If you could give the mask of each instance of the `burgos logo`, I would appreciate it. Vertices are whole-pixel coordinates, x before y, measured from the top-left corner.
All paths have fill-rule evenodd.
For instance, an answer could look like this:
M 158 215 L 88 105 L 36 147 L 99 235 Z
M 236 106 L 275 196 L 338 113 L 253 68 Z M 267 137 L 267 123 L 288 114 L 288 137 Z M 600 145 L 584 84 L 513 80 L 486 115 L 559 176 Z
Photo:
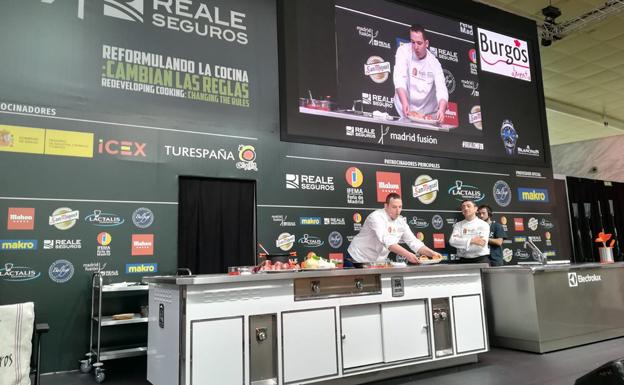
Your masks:
M 156 273 L 158 270 L 158 263 L 137 263 L 133 264 L 125 264 L 125 272 L 128 274 L 135 274 Z
M 38 240 L 0 240 L 0 250 L 5 251 L 13 251 L 32 250 L 37 250 Z
M 143 0 L 104 0 L 104 15 L 125 20 L 143 22 L 143 11 L 144 7 Z
M 518 188 L 518 200 L 522 202 L 528 202 L 549 203 L 548 189 L 542 189 Z
M 527 42 L 483 29 L 478 28 L 478 37 L 481 69 L 485 71 L 499 74 L 505 76 L 527 81 L 531 82 L 531 76 Z

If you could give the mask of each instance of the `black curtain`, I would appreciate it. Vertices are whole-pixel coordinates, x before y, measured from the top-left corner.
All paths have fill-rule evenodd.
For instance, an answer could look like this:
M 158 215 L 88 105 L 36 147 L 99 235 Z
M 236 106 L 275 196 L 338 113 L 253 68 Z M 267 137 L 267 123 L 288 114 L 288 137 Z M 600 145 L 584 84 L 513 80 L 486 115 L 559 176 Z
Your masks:
M 255 204 L 256 198 L 255 181 L 209 178 L 179 177 L 178 240 L 178 268 L 190 268 L 193 274 L 225 273 L 228 266 L 242 266 L 255 264 L 256 224 Z
M 624 207 L 624 184 L 620 183 L 572 177 L 567 177 L 567 182 L 572 228 L 575 262 L 599 262 L 598 247 L 603 245 L 594 241 L 600 231 L 613 234 L 615 240 L 614 247 L 614 260 L 622 261 L 622 254 L 624 221 L 621 214 Z

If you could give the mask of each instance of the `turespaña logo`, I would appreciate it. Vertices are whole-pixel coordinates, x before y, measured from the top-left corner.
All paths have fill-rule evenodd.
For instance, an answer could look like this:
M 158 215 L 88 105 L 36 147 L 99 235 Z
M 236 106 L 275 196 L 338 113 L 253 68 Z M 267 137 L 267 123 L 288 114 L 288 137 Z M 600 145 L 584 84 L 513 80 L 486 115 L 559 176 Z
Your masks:
M 64 259 L 60 259 L 52 263 L 49 269 L 48 273 L 51 280 L 57 283 L 64 283 L 68 281 L 73 277 L 74 273 L 74 267 L 72 263 Z
M 255 162 L 256 154 L 255 147 L 251 145 L 242 145 L 242 144 L 238 146 L 238 155 L 240 161 L 236 163 L 236 168 L 241 169 L 247 171 L 258 171 L 257 163 Z
M 154 255 L 154 234 L 132 234 L 132 241 L 131 254 L 132 256 L 145 255 Z
M 481 201 L 485 198 L 485 194 L 479 190 L 479 188 L 475 186 L 464 184 L 464 182 L 460 180 L 456 180 L 455 185 L 451 186 L 448 190 L 448 194 L 454 198 L 459 201 L 467 200 L 471 200 L 476 203 Z
M 527 202 L 548 203 L 549 201 L 548 189 L 525 188 L 518 188 L 518 200 L 522 202 Z
M 349 167 L 346 172 L 345 175 L 346 181 L 348 185 L 352 187 L 357 188 L 361 186 L 363 182 L 363 175 L 361 171 L 357 168 L 355 167 Z
M 0 240 L 0 250 L 5 251 L 16 251 L 33 250 L 37 250 L 38 240 L 29 239 L 27 240 Z
M 153 212 L 149 209 L 144 207 L 142 207 L 135 210 L 132 215 L 132 220 L 135 226 L 142 229 L 148 228 L 154 221 L 154 216 Z
M 343 241 L 343 237 L 342 234 L 337 231 L 334 231 L 329 234 L 328 238 L 328 242 L 331 247 L 336 249 L 342 246 Z
M 512 194 L 509 184 L 504 181 L 500 180 L 494 183 L 493 189 L 493 193 L 495 201 L 498 205 L 504 207 L 508 206 L 511 202 Z
M 276 247 L 280 248 L 281 250 L 286 251 L 290 250 L 293 246 L 295 242 L 296 238 L 294 234 L 292 235 L 289 233 L 280 233 L 276 241 Z
M 158 263 L 134 263 L 130 264 L 125 264 L 125 270 L 126 274 L 145 274 L 154 273 L 158 272 Z
M 78 219 L 80 215 L 78 210 L 73 210 L 70 208 L 65 207 L 61 207 L 56 209 L 49 218 L 49 224 L 54 226 L 60 230 L 67 230 L 73 227 Z
M 531 80 L 531 75 L 529 59 L 528 45 L 526 41 L 478 28 L 478 41 L 481 69 L 485 71 L 530 82 Z
M 143 22 L 144 5 L 142 0 L 104 0 L 104 15 L 121 19 L 130 21 Z
M 12 281 L 16 282 L 21 281 L 26 281 L 38 278 L 41 274 L 40 272 L 36 271 L 30 267 L 24 266 L 16 266 L 12 263 L 5 263 L 4 268 L 0 268 L 0 278 L 5 281 Z
M 102 210 L 96 210 L 93 210 L 93 213 L 85 217 L 86 222 L 96 226 L 103 227 L 108 227 L 117 226 L 123 224 L 125 220 L 117 214 L 107 213 L 103 213 Z
M 21 208 L 9 207 L 8 209 L 7 230 L 33 230 L 34 228 L 35 208 Z
M 442 228 L 444 224 L 443 218 L 439 215 L 437 214 L 433 216 L 431 222 L 433 228 L 437 230 L 443 229 Z
M 435 201 L 437 194 L 439 190 L 439 183 L 437 179 L 433 179 L 430 175 L 419 175 L 416 179 L 412 188 L 413 197 L 417 198 L 421 203 L 425 204 L 429 204 Z

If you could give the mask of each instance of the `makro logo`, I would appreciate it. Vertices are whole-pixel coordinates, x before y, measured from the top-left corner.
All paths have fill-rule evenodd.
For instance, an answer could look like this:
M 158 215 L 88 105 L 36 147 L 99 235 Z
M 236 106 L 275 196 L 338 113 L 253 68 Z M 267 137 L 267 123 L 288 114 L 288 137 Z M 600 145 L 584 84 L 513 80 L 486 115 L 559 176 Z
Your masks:
M 131 254 L 132 256 L 149 255 L 154 255 L 154 234 L 132 234 L 132 243 Z
M 125 270 L 126 274 L 139 274 L 154 273 L 158 272 L 158 263 L 135 263 L 131 264 L 125 264 Z
M 34 228 L 35 208 L 21 208 L 9 207 L 8 209 L 7 230 L 33 230 Z
M 292 174 L 285 174 L 286 184 L 286 188 L 289 189 L 315 190 L 324 191 L 333 191 L 335 190 L 333 177 L 325 176 L 306 175 Z
M 126 221 L 123 218 L 116 214 L 108 213 L 103 213 L 102 210 L 97 210 L 93 210 L 93 213 L 84 218 L 86 222 L 91 224 L 95 226 L 104 227 L 108 227 L 117 226 L 122 224 Z
M 481 201 L 485 198 L 485 194 L 479 190 L 479 188 L 475 186 L 465 184 L 460 180 L 456 180 L 455 185 L 451 186 L 448 190 L 448 194 L 454 198 L 459 201 L 467 200 L 471 200 L 476 203 Z
M 322 246 L 324 243 L 324 241 L 318 237 L 307 234 L 305 234 L 297 241 L 305 247 L 314 248 Z
M 4 281 L 11 281 L 15 282 L 22 281 L 26 281 L 38 278 L 41 274 L 40 272 L 36 271 L 30 267 L 24 266 L 16 266 L 12 263 L 5 263 L 4 268 L 0 268 L 0 278 Z
M 479 28 L 478 29 L 478 42 L 481 66 L 482 70 L 510 77 L 531 82 L 531 77 L 528 48 L 528 42 Z
M 548 190 L 546 189 L 524 188 L 518 188 L 518 200 L 522 202 L 529 202 L 548 203 L 549 199 Z
M 0 250 L 5 251 L 16 251 L 33 250 L 37 250 L 38 240 L 0 240 Z
M 131 141 L 123 140 L 119 141 L 114 139 L 108 140 L 98 139 L 98 151 L 100 154 L 117 155 L 128 157 L 146 157 L 146 143 L 142 143 Z
M 300 217 L 300 222 L 299 220 L 300 225 L 321 225 L 321 217 Z
M 504 207 L 508 206 L 511 202 L 512 196 L 512 192 L 509 184 L 504 181 L 500 180 L 494 183 L 493 189 L 493 193 L 495 201 L 499 206 Z
M 352 187 L 357 188 L 361 186 L 363 182 L 363 174 L 358 168 L 354 167 L 350 167 L 346 170 L 345 177 L 346 181 L 348 185 Z
M 384 172 L 376 171 L 376 178 L 377 202 L 384 202 L 388 194 L 392 193 L 396 193 L 401 195 L 401 182 L 400 173 Z
M 569 272 L 568 275 L 568 283 L 569 287 L 577 287 L 581 284 L 597 282 L 602 282 L 601 275 L 595 274 L 588 274 L 582 275 L 575 272 Z
M 143 0 L 104 0 L 104 15 L 130 21 L 143 22 L 144 5 Z

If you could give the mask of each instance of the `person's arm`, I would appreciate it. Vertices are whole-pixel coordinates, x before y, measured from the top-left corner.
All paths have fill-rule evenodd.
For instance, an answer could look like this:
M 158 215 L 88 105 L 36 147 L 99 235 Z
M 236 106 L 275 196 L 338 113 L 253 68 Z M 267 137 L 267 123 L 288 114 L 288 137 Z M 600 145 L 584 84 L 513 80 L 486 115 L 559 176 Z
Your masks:
M 443 71 L 441 65 L 434 71 L 435 81 L 436 96 L 438 103 L 437 121 L 441 123 L 444 119 L 446 110 L 447 110 L 449 97 L 445 79 Z
M 503 238 L 491 238 L 488 240 L 488 244 L 494 246 L 502 246 L 503 242 Z
M 500 224 L 496 223 L 493 223 L 494 229 L 493 236 L 494 237 L 489 239 L 488 243 L 491 245 L 498 246 L 502 246 L 503 242 L 507 237 L 507 235 L 503 228 L 502 228 Z
M 393 81 L 396 93 L 399 98 L 403 112 L 406 116 L 409 111 L 409 102 L 407 96 L 409 69 L 409 57 L 406 57 L 400 46 L 395 53 L 395 64 L 393 72 Z
M 460 224 L 456 223 L 453 227 L 453 231 L 449 240 L 449 244 L 453 247 L 459 250 L 467 250 L 471 243 L 471 237 L 462 235 L 462 230 Z

